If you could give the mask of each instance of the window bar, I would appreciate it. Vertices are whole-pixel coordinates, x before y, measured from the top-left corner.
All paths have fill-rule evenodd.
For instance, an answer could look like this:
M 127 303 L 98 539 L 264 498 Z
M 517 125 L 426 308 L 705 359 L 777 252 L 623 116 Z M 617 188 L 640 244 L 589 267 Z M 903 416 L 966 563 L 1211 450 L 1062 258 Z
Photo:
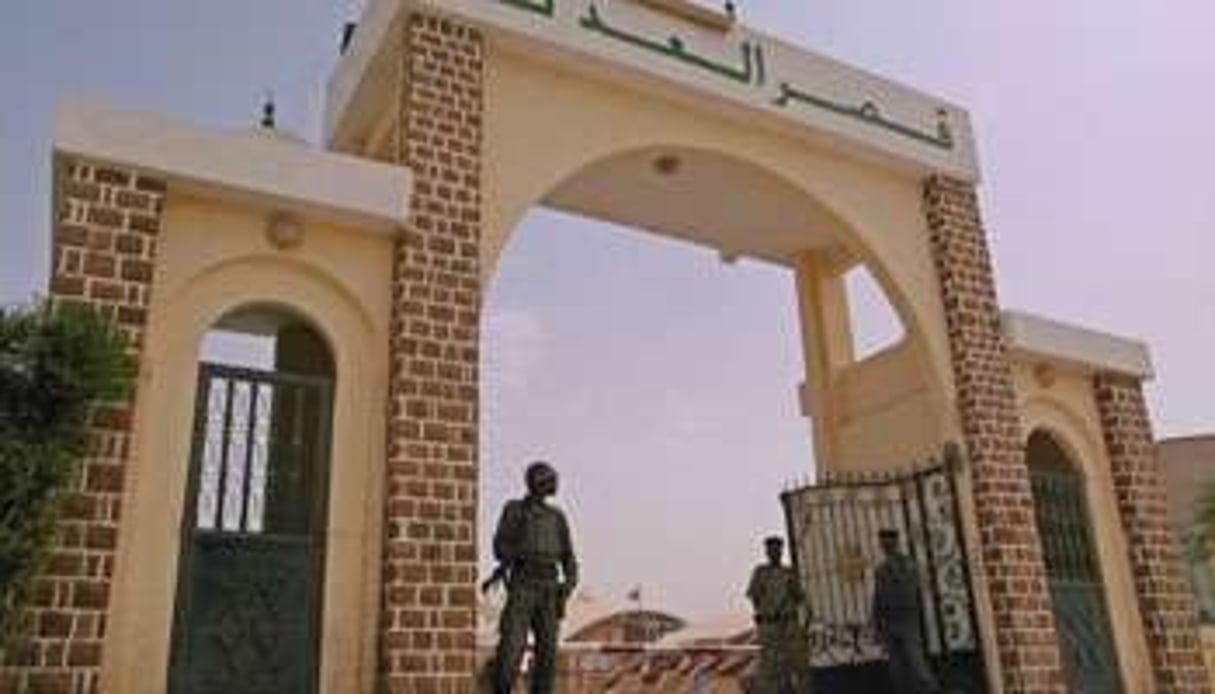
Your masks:
M 253 475 L 253 465 L 255 454 L 255 433 L 257 429 L 257 410 L 258 396 L 261 385 L 257 380 L 250 380 L 248 384 L 249 388 L 249 400 L 247 411 L 244 457 L 242 464 L 244 470 L 240 500 L 240 516 L 238 530 L 248 532 L 248 519 L 250 499 L 251 479 Z
M 216 517 L 214 525 L 214 529 L 218 531 L 224 531 L 224 510 L 227 493 L 226 489 L 232 413 L 235 384 L 231 378 L 218 378 L 212 382 L 222 381 L 226 389 L 225 393 L 223 425 L 221 431 L 221 454 L 219 466 L 219 474 L 217 490 Z

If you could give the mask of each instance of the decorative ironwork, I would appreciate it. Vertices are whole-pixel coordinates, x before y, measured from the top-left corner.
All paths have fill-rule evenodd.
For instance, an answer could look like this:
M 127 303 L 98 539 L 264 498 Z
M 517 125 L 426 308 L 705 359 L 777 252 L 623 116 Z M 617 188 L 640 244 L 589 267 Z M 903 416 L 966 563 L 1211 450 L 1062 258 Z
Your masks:
M 323 564 L 331 383 L 326 379 L 203 364 L 200 374 L 188 497 L 193 507 L 185 514 L 169 690 L 185 694 L 212 692 L 275 694 L 315 691 Z
M 309 538 L 265 537 L 252 538 L 230 533 L 203 532 L 195 539 L 190 611 L 186 637 L 190 650 L 183 692 L 306 692 L 314 690 L 310 666 L 313 634 L 310 617 L 316 602 L 310 581 L 299 578 L 311 575 L 314 564 Z
M 1078 694 L 1116 694 L 1123 691 L 1106 605 L 1105 593 L 1092 537 L 1083 478 L 1053 441 L 1040 433 L 1031 437 L 1028 457 L 1037 526 L 1043 549 L 1044 560 L 1066 678 L 1071 692 Z
M 808 626 L 811 664 L 820 685 L 830 680 L 835 686 L 883 687 L 880 671 L 886 656 L 870 621 L 875 569 L 882 556 L 877 533 L 882 528 L 896 528 L 920 571 L 925 645 L 940 677 L 952 686 L 970 692 L 985 691 L 981 653 L 956 490 L 957 462 L 932 461 L 928 466 L 903 472 L 847 478 L 830 478 L 819 484 L 791 490 L 782 495 L 795 566 L 814 614 Z

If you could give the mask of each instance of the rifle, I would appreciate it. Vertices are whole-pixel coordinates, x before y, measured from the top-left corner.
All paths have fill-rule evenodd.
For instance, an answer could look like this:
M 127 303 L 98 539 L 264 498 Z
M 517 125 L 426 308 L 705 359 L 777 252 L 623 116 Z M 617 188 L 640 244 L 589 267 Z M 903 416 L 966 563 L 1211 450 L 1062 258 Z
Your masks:
M 480 589 L 483 594 L 487 593 L 497 585 L 504 583 L 508 580 L 510 572 L 510 565 L 507 563 L 498 563 L 489 577 L 481 583 Z M 571 594 L 570 590 L 563 586 L 558 590 L 556 616 L 559 621 L 564 619 L 566 611 L 566 606 Z
M 557 621 L 563 621 L 566 614 L 566 606 L 568 601 L 571 596 L 572 592 L 564 583 L 558 590 L 556 613 Z
M 509 576 L 510 568 L 509 564 L 505 562 L 501 562 L 496 565 L 494 570 L 488 578 L 482 582 L 480 588 L 482 593 L 488 593 L 496 584 L 505 583 Z

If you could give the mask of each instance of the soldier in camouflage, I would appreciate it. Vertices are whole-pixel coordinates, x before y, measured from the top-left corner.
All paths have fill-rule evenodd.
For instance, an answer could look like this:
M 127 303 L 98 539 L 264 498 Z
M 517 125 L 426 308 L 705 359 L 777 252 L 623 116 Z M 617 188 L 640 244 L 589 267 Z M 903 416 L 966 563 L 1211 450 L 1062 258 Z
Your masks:
M 781 564 L 783 552 L 783 539 L 777 536 L 770 536 L 764 540 L 767 562 L 756 567 L 753 572 L 747 590 L 747 596 L 753 604 L 757 635 L 760 647 L 760 660 L 754 691 L 758 694 L 803 694 L 809 691 L 808 660 L 806 637 L 802 624 L 802 616 L 806 606 L 804 593 L 792 568 Z
M 927 662 L 921 625 L 921 604 L 919 579 L 915 561 L 901 550 L 899 531 L 892 529 L 884 529 L 879 532 L 879 541 L 885 557 L 876 570 L 873 596 L 872 617 L 877 634 L 886 651 L 889 680 L 893 691 L 899 694 L 938 694 L 942 691 Z
M 559 624 L 566 600 L 578 583 L 578 567 L 566 518 L 562 512 L 545 501 L 557 491 L 558 479 L 556 471 L 547 463 L 535 462 L 526 469 L 525 477 L 528 493 L 524 498 L 509 501 L 504 508 L 493 538 L 494 557 L 506 571 L 507 600 L 499 620 L 499 639 L 493 670 L 492 683 L 495 694 L 509 694 L 530 631 L 533 637 L 533 660 L 530 679 L 531 694 L 549 694 L 553 693 Z

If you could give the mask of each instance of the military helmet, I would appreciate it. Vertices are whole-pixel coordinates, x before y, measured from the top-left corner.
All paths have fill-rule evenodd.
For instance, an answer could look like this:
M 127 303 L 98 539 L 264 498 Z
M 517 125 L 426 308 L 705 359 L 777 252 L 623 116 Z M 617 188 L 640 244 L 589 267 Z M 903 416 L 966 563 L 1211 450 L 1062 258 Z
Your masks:
M 525 473 L 525 481 L 529 490 L 534 490 L 557 479 L 557 472 L 551 465 L 544 461 L 535 461 L 528 466 Z

